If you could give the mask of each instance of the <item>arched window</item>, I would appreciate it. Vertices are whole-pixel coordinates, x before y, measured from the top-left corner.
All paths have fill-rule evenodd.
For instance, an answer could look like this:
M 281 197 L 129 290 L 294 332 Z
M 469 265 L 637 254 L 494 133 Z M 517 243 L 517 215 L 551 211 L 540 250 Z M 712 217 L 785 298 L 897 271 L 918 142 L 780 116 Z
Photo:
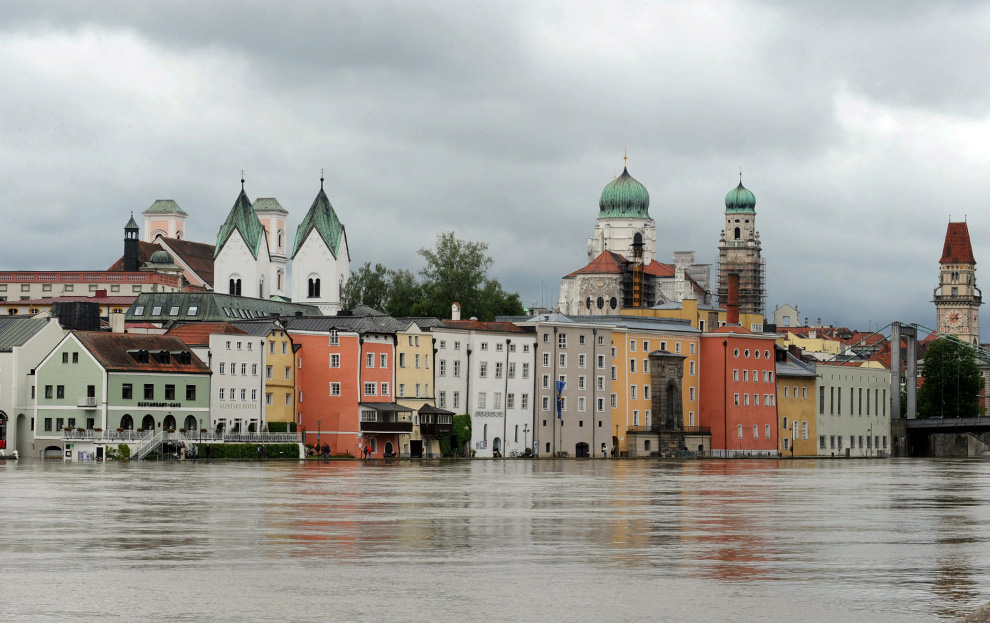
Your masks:
M 277 245 L 279 250 L 283 249 L 284 245 L 284 232 L 281 230 L 279 230 L 277 236 Z
M 736 227 L 734 230 L 734 239 L 740 239 L 741 233 L 740 227 Z
M 281 292 L 284 288 L 283 284 L 284 274 L 280 269 L 277 273 L 277 290 Z
M 176 427 L 176 421 L 174 417 L 170 414 L 165 417 L 163 421 L 163 428 L 166 430 L 174 430 Z
M 634 236 L 633 243 L 635 245 L 642 245 L 643 243 L 643 237 L 641 233 L 637 232 Z
M 586 302 L 586 308 L 590 310 L 592 306 L 592 301 L 591 297 L 587 297 Z
M 188 415 L 184 421 L 184 428 L 188 431 L 195 431 L 197 427 L 197 422 L 196 418 L 192 415 Z
M 615 297 L 611 297 L 610 302 L 610 306 L 612 310 L 616 309 L 617 305 L 617 298 Z
M 133 430 L 134 425 L 132 416 L 129 414 L 125 414 L 121 417 L 120 424 L 120 428 L 127 430 Z
M 320 295 L 320 279 L 317 277 L 310 277 L 308 281 L 308 298 L 318 298 Z
M 486 441 L 487 441 L 487 435 L 488 425 L 486 424 L 484 424 L 483 429 L 483 440 Z
M 30 309 L 29 310 L 29 314 L 34 315 L 38 314 L 40 312 L 39 308 L 32 308 Z
M 600 310 L 604 308 L 604 304 L 605 302 L 603 297 L 598 297 L 597 300 L 597 306 Z
M 112 311 L 112 313 L 116 314 L 120 314 L 124 313 L 122 308 L 114 308 Z
M 183 232 L 180 230 L 179 229 L 176 233 L 176 238 L 177 240 L 181 240 L 183 236 Z
M 16 315 L 18 312 L 19 311 L 15 308 L 10 308 L 8 311 L 8 315 Z
M 146 414 L 142 420 L 142 428 L 146 430 L 155 430 L 155 421 L 152 415 Z
M 229 294 L 234 295 L 241 295 L 241 279 L 235 277 L 229 280 Z
M 265 298 L 264 291 L 264 279 L 263 277 L 259 279 L 259 283 L 258 298 Z

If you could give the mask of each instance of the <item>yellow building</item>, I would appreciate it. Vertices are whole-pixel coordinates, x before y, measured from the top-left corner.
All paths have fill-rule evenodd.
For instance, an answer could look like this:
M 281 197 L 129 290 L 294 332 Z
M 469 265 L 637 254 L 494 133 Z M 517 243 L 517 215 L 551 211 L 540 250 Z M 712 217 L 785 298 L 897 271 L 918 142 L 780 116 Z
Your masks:
M 611 390 L 610 401 L 613 442 L 620 456 L 628 455 L 632 441 L 628 433 L 646 433 L 653 422 L 649 353 L 660 350 L 685 357 L 682 381 L 682 404 L 685 429 L 697 428 L 699 420 L 698 396 L 699 388 L 699 332 L 685 322 L 669 322 L 651 318 L 620 321 L 613 327 L 611 357 Z M 655 449 L 639 448 L 640 452 L 648 452 Z
M 815 401 L 816 373 L 814 365 L 805 363 L 784 349 L 776 348 L 776 358 L 778 425 L 779 450 L 782 457 L 812 457 L 817 455 L 817 416 Z
M 271 329 L 265 337 L 267 347 L 265 351 L 265 419 L 269 426 L 273 423 L 286 423 L 288 431 L 294 429 L 297 423 L 295 405 L 296 390 L 295 386 L 296 360 L 294 345 L 290 335 L 279 325 L 270 322 Z
M 407 440 L 401 441 L 401 456 L 440 457 L 439 439 L 434 436 L 426 435 L 421 432 L 419 411 L 424 405 L 435 406 L 435 393 L 433 367 L 435 362 L 432 360 L 434 351 L 433 337 L 429 330 L 424 330 L 413 320 L 397 320 L 400 326 L 396 328 L 395 395 L 397 403 L 412 410 L 412 431 Z
M 632 316 L 686 320 L 690 322 L 691 326 L 702 331 L 710 331 L 726 323 L 726 309 L 700 305 L 696 299 L 685 299 L 678 303 L 667 303 L 651 308 L 624 308 L 619 312 L 625 316 Z M 762 332 L 764 320 L 762 314 L 740 313 L 740 325 L 754 332 Z
M 843 343 L 840 340 L 828 338 L 813 329 L 805 335 L 788 331 L 784 337 L 778 338 L 777 344 L 785 348 L 792 346 L 796 346 L 809 355 L 818 355 L 819 360 L 824 357 L 826 359 L 841 353 L 844 347 Z

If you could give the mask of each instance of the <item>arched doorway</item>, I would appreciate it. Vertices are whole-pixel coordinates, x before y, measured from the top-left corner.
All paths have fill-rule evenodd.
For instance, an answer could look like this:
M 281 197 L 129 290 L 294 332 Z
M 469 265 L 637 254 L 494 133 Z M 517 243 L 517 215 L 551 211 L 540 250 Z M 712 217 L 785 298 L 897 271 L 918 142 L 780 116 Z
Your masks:
M 134 426 L 133 418 L 130 414 L 126 414 L 121 417 L 120 423 L 120 427 L 124 430 L 133 430 Z
M 154 431 L 156 427 L 154 418 L 151 414 L 146 414 L 142 420 L 142 428 L 147 431 Z
M 576 458 L 589 458 L 590 454 L 589 449 L 590 451 L 589 444 L 584 442 L 576 443 L 575 450 L 575 454 Z
M 390 442 L 386 442 L 384 448 L 385 457 L 390 457 L 394 455 L 393 444 Z
M 16 436 L 16 442 L 15 449 L 21 454 L 25 454 L 30 446 L 31 432 L 29 424 L 29 419 L 24 413 L 17 415 L 15 432 Z
M 44 450 L 42 454 L 42 458 L 47 460 L 63 459 L 62 448 L 55 446 L 47 446 Z
M 197 421 L 195 417 L 189 414 L 184 421 L 184 428 L 188 431 L 192 432 L 197 430 Z
M 164 418 L 163 423 L 163 430 L 175 430 L 176 426 L 176 421 L 173 415 L 169 414 Z
M 493 453 L 496 452 L 501 452 L 501 442 L 500 438 L 497 437 L 493 439 L 492 447 Z

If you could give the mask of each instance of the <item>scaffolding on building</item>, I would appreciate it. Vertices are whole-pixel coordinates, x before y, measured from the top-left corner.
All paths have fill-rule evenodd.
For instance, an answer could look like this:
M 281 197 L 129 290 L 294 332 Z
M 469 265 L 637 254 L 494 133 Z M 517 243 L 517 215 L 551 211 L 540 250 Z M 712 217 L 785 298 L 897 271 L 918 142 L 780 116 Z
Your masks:
M 737 272 L 740 278 L 738 296 L 739 312 L 764 315 L 766 303 L 765 276 L 766 266 L 765 260 L 761 257 L 755 261 L 731 262 L 724 262 L 720 259 L 716 266 L 716 270 L 718 277 L 718 287 L 716 293 L 719 306 L 725 307 L 728 296 L 728 276 L 730 272 Z

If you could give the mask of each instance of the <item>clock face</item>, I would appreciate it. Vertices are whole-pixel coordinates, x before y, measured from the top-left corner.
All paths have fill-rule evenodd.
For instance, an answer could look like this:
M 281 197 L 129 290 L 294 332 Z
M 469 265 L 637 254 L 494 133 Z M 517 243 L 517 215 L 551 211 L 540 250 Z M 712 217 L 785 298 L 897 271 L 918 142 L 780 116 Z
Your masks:
M 948 313 L 947 319 L 949 324 L 954 327 L 959 325 L 961 318 L 960 312 L 953 312 Z

